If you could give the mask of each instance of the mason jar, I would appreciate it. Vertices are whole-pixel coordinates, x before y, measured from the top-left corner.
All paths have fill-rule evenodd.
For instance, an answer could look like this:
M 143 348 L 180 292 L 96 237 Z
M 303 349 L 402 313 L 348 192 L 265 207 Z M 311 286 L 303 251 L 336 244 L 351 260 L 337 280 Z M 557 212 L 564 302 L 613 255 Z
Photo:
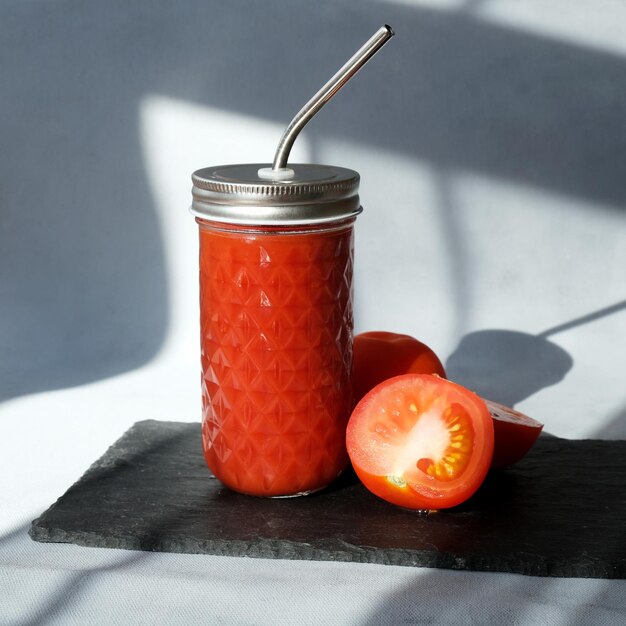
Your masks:
M 354 222 L 361 209 L 358 196 L 359 174 L 347 168 L 313 164 L 290 164 L 290 178 L 270 181 L 261 174 L 270 168 L 268 164 L 237 164 L 200 169 L 193 174 L 193 213 L 199 226 L 199 242 L 202 396 L 202 442 L 205 459 L 212 473 L 228 488 L 246 494 L 271 497 L 304 495 L 327 487 L 346 468 L 345 430 L 352 406 L 351 370 L 352 366 Z

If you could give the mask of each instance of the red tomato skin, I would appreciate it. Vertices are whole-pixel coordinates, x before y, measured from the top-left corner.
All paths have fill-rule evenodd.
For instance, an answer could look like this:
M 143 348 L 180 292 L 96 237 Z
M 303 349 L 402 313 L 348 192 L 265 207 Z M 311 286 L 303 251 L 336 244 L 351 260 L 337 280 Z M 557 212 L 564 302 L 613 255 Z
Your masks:
M 490 413 L 493 419 L 494 431 L 494 452 L 490 469 L 503 469 L 514 464 L 523 458 L 530 450 L 542 431 L 543 424 L 513 409 L 489 400 L 485 400 Z
M 397 506 L 413 510 L 436 510 L 439 508 L 445 508 L 431 499 L 425 499 L 408 487 L 403 488 L 390 486 L 389 482 L 386 477 L 373 475 L 353 465 L 354 470 L 360 480 L 372 494 L 388 502 Z
M 348 424 L 346 439 L 348 452 L 355 472 L 367 489 L 375 495 L 397 506 L 417 510 L 436 510 L 457 506 L 473 495 L 482 484 L 490 468 L 494 445 L 494 434 L 493 421 L 485 403 L 479 396 L 457 384 L 437 376 L 421 374 L 405 374 L 385 380 L 365 395 L 353 412 Z M 380 391 L 388 386 L 403 382 L 423 382 L 443 389 L 443 395 L 448 390 L 455 390 L 463 395 L 466 400 L 465 409 L 470 407 L 475 438 L 472 459 L 465 472 L 457 479 L 448 483 L 435 483 L 424 480 L 424 484 L 400 486 L 389 480 L 386 475 L 374 474 L 360 465 L 358 450 L 361 445 L 358 432 L 360 420 L 365 420 L 370 406 L 374 404 Z
M 413 337 L 407 335 L 384 331 L 369 331 L 355 336 L 353 347 L 353 381 L 355 404 L 363 398 L 367 392 L 383 381 L 396 376 L 409 373 L 424 374 L 436 374 L 446 379 L 445 370 L 440 360 L 431 348 Z

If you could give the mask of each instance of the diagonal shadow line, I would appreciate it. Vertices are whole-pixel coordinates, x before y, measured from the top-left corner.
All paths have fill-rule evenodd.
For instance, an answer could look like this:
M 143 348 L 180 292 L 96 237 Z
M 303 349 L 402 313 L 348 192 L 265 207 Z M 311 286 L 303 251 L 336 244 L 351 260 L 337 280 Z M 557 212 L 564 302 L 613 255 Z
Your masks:
M 31 524 L 22 524 L 14 529 L 4 533 L 0 537 L 0 548 L 9 543 L 18 537 L 24 535 L 27 531 Z
M 541 337 L 545 338 L 564 331 L 569 330 L 602 318 L 626 309 L 626 300 L 623 300 L 612 305 L 568 321 L 545 330 L 537 334 L 537 337 Z
M 32 616 L 13 622 L 13 626 L 37 626 L 54 621 L 59 624 L 67 617 L 66 608 L 71 603 L 73 599 L 84 593 L 89 586 L 95 583 L 99 576 L 106 573 L 118 571 L 148 558 L 148 554 L 144 553 L 125 555 L 122 560 L 110 565 L 95 567 L 69 574 L 65 578 L 61 587 L 57 589 L 45 600 L 35 607 L 31 607 L 30 611 Z
M 13 622 L 14 626 L 38 626 L 54 619 L 59 619 L 63 617 L 64 607 L 85 590 L 94 580 L 98 576 L 104 573 L 117 571 L 149 557 L 145 552 L 126 554 L 118 561 L 109 565 L 91 567 L 71 573 L 67 572 L 62 585 L 36 606 L 30 606 L 30 616 Z M 4 548 L 14 540 L 20 537 L 27 535 L 30 524 L 23 524 L 0 536 L 0 549 Z

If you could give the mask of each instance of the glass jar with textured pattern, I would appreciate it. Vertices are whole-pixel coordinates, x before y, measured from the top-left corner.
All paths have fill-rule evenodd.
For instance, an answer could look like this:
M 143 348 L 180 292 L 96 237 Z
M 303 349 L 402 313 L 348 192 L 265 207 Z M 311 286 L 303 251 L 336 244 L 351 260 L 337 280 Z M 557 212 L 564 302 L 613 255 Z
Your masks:
M 331 483 L 346 467 L 345 430 L 352 406 L 351 380 L 353 317 L 353 226 L 360 209 L 358 191 L 359 175 L 351 170 L 329 166 L 289 164 L 293 174 L 286 180 L 269 180 L 262 176 L 263 164 L 218 166 L 193 173 L 193 211 L 199 224 L 202 387 L 202 443 L 207 464 L 216 477 L 234 491 L 259 496 L 305 495 Z

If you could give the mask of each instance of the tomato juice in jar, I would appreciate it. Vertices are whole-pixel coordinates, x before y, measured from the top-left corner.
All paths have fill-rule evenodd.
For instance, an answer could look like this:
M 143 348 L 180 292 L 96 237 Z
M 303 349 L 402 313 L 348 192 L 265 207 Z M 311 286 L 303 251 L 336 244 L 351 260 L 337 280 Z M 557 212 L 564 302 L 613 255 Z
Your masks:
M 358 192 L 359 176 L 354 170 L 321 165 L 290 165 L 291 176 L 284 180 L 268 180 L 261 176 L 262 164 L 210 167 L 193 173 L 193 212 L 199 225 L 202 389 L 202 445 L 207 464 L 218 480 L 237 492 L 259 496 L 286 496 L 310 493 L 330 484 L 346 467 L 345 431 L 352 405 L 351 379 L 353 319 L 353 224 L 360 209 Z

